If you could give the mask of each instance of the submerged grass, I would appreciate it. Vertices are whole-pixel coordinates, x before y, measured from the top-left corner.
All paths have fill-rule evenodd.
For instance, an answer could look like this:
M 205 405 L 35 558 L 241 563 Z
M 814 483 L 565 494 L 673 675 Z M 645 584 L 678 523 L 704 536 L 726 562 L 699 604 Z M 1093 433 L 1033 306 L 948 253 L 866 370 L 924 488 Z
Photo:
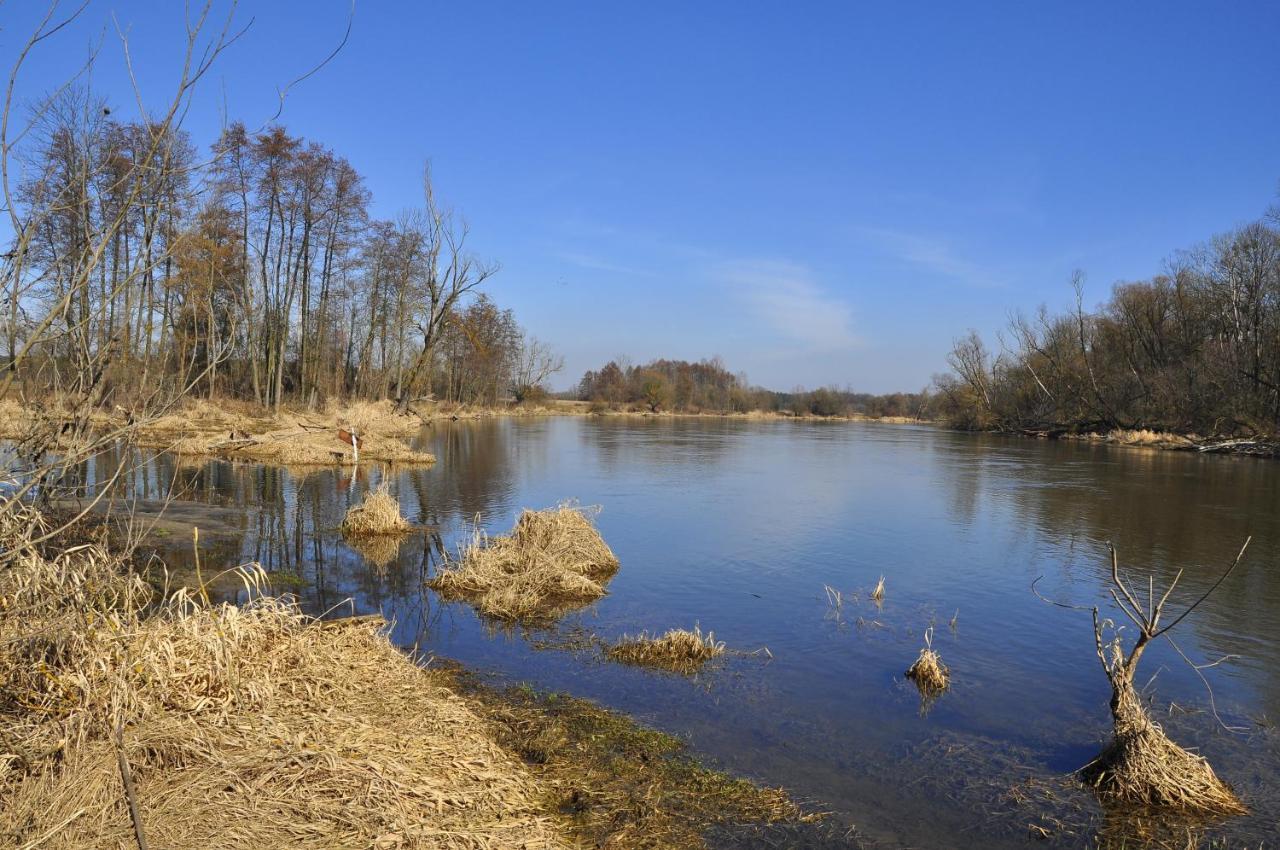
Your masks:
M 462 673 L 461 692 L 478 701 L 505 746 L 521 755 L 548 795 L 545 805 L 560 812 L 568 831 L 583 846 L 609 848 L 705 848 L 707 827 L 772 824 L 816 825 L 824 815 L 803 810 L 780 788 L 763 788 L 704 766 L 688 754 L 684 743 L 673 737 L 638 725 L 630 719 L 585 700 L 518 686 L 501 693 L 476 684 Z
M 670 670 L 682 673 L 693 673 L 700 669 L 704 663 L 725 653 L 725 644 L 715 640 L 712 632 L 702 633 L 699 626 L 695 624 L 693 630 L 673 629 L 660 636 L 650 636 L 646 632 L 634 637 L 624 635 L 620 640 L 606 651 L 607 657 L 624 663 Z
M 553 621 L 569 611 L 592 602 L 606 594 L 605 583 L 618 571 L 618 560 L 595 528 L 588 510 L 569 503 L 543 511 L 524 510 L 510 535 L 487 538 L 478 527 L 457 560 L 441 568 L 427 584 L 447 599 L 464 599 L 484 615 L 501 620 L 536 623 Z
M 369 490 L 361 503 L 348 509 L 341 526 L 344 535 L 359 537 L 386 535 L 398 535 L 408 532 L 413 526 L 401 516 L 399 502 L 391 495 L 385 483 L 377 488 Z
M 284 602 L 256 596 L 256 572 L 241 572 L 254 601 L 243 607 L 204 605 L 183 590 L 164 601 L 97 545 L 72 546 L 48 558 L 19 543 L 22 533 L 0 528 L 6 556 L 0 567 L 0 846 L 64 848 L 135 846 L 132 801 L 138 828 L 154 848 L 336 847 L 558 848 L 567 846 L 544 801 L 548 793 L 519 760 L 496 743 L 470 705 L 391 646 L 377 622 L 357 621 L 317 622 Z

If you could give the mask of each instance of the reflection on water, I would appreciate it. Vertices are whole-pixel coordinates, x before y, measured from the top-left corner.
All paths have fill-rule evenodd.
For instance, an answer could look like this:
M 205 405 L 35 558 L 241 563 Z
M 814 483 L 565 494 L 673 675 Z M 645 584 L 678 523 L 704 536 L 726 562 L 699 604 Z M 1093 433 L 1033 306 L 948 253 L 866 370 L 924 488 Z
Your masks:
M 1150 572 L 1158 587 L 1183 568 L 1182 599 L 1206 590 L 1248 534 L 1255 536 L 1248 559 L 1212 600 L 1179 628 L 1179 647 L 1196 661 L 1239 656 L 1209 671 L 1221 720 L 1249 731 L 1229 734 L 1213 718 L 1204 684 L 1169 646 L 1154 647 L 1143 662 L 1160 720 L 1178 740 L 1201 749 L 1256 810 L 1212 833 L 1257 842 L 1280 817 L 1280 746 L 1268 720 L 1280 717 L 1280 463 L 959 434 L 934 429 L 831 423 L 551 418 L 438 425 L 417 437 L 441 462 L 426 470 L 300 473 L 224 462 L 179 467 L 167 456 L 142 455 L 128 474 L 128 492 L 138 499 L 162 499 L 172 488 L 222 528 L 209 538 L 210 555 L 222 561 L 258 560 L 315 611 L 382 612 L 394 621 L 395 641 L 517 679 L 594 698 L 689 738 L 699 751 L 735 770 L 824 802 L 868 839 L 886 847 L 1023 846 L 1032 822 L 1055 807 L 1094 819 L 1097 807 L 1062 790 L 1030 811 L 1011 803 L 1018 783 L 1053 783 L 1093 755 L 1108 733 L 1108 687 L 1094 655 L 1088 614 L 1043 605 L 1028 589 L 1039 575 L 1044 594 L 1076 605 L 1106 604 L 1106 542 L 1114 541 L 1140 587 Z M 540 635 L 489 629 L 463 604 L 442 604 L 422 581 L 477 517 L 490 532 L 507 531 L 521 507 L 547 507 L 568 498 L 603 506 L 599 528 L 623 564 L 606 598 L 565 622 L 604 636 L 699 623 L 740 650 L 768 647 L 772 655 L 739 656 L 694 681 L 610 664 Z M 336 530 L 346 509 L 386 476 L 410 520 L 429 529 L 391 552 L 362 553 L 347 546 Z M 922 717 L 914 689 L 902 677 L 934 624 L 934 645 L 952 672 L 952 688 Z M 1054 826 L 1050 842 L 1085 847 L 1091 831 Z M 102 480 L 122 459 L 107 456 L 80 471 L 87 482 Z M 190 540 L 158 541 L 176 564 L 188 556 Z M 887 577 L 884 605 L 871 607 L 866 594 L 881 574 Z M 843 591 L 843 610 L 830 612 L 823 584 Z

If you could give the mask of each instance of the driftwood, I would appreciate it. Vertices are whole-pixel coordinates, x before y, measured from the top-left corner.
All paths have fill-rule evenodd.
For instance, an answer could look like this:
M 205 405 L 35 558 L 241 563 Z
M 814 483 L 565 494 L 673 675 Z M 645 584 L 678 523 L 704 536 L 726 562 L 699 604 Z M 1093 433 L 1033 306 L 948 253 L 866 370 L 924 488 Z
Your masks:
M 1237 453 L 1268 457 L 1280 456 L 1280 444 L 1256 439 L 1234 439 L 1195 445 L 1197 451 L 1205 453 Z

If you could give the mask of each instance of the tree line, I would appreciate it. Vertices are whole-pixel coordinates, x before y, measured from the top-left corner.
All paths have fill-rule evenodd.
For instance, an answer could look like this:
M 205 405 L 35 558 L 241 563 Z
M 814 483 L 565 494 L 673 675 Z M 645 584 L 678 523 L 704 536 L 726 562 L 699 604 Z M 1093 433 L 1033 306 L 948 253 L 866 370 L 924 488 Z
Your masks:
M 29 394 L 101 385 L 103 401 L 125 402 L 159 382 L 202 395 L 239 397 L 278 409 L 285 401 L 313 405 L 334 397 L 413 400 L 424 396 L 476 404 L 536 394 L 561 362 L 546 346 L 529 337 L 512 316 L 479 291 L 498 268 L 469 250 L 467 221 L 437 200 L 428 168 L 423 175 L 423 205 L 386 220 L 370 215 L 371 196 L 358 169 L 330 148 L 272 125 L 256 132 L 232 122 L 204 153 L 174 121 L 118 122 L 107 103 L 80 86 L 67 86 L 42 104 L 12 161 L 20 163 L 11 193 L 12 238 L 4 253 L 4 338 L 7 362 Z
M 604 407 L 688 413 L 744 413 L 756 411 L 787 415 L 828 417 L 853 416 L 926 418 L 930 408 L 930 392 L 876 395 L 829 387 L 807 390 L 800 388 L 785 393 L 751 385 L 744 374 L 730 372 L 719 357 L 697 362 L 660 359 L 639 366 L 614 359 L 599 369 L 587 371 L 572 394 L 578 399 Z
M 951 372 L 935 379 L 939 412 L 958 427 L 1047 433 L 1147 429 L 1205 436 L 1267 436 L 1280 432 L 1280 205 L 1264 217 L 1173 256 L 1163 272 L 1147 279 L 1116 284 L 1107 301 L 1091 311 L 1083 306 L 1083 278 L 1076 273 L 1074 308 L 1056 314 L 1042 307 L 1034 317 L 1015 316 L 999 338 L 995 353 L 975 331 L 957 340 L 948 358 Z

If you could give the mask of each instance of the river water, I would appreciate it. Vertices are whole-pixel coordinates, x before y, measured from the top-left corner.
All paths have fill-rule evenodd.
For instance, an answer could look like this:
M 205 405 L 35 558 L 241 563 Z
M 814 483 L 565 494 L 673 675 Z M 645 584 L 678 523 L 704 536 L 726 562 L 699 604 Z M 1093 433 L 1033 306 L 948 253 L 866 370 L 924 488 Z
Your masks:
M 780 786 L 830 812 L 852 843 L 881 847 L 1143 846 L 1134 833 L 1185 845 L 1187 827 L 1105 816 L 1068 775 L 1095 755 L 1109 734 L 1108 687 L 1094 652 L 1089 612 L 1048 605 L 1030 590 L 1069 605 L 1094 606 L 1119 618 L 1107 595 L 1109 540 L 1143 592 L 1185 570 L 1172 612 L 1204 593 L 1251 534 L 1247 557 L 1223 587 L 1172 633 L 1181 652 L 1199 665 L 1234 656 L 1197 672 L 1164 640 L 1147 654 L 1139 674 L 1158 719 L 1174 739 L 1205 754 L 1255 812 L 1191 834 L 1252 847 L 1273 837 L 1280 813 L 1280 559 L 1280 464 L 1260 460 L 964 434 L 926 427 L 831 422 L 556 417 L 445 423 L 426 428 L 415 440 L 440 458 L 429 470 L 302 473 L 222 462 L 180 466 L 164 455 L 144 455 L 127 477 L 131 495 L 157 500 L 176 487 L 178 516 L 206 517 L 204 564 L 258 560 L 315 613 L 384 613 L 399 645 L 461 661 L 496 678 L 586 696 L 688 740 L 696 753 L 734 772 Z M 502 630 L 480 621 L 465 603 L 443 603 L 422 582 L 476 521 L 491 533 L 506 532 L 522 507 L 549 507 L 568 499 L 599 506 L 598 527 L 622 563 L 606 597 L 548 631 Z M 698 624 L 741 653 L 691 679 L 611 664 L 573 638 L 587 632 L 606 638 Z M 411 520 L 431 530 L 408 537 L 397 553 L 364 554 L 346 546 L 336 528 L 348 506 L 385 479 Z M 903 676 L 932 625 L 934 645 L 952 672 L 951 690 L 927 707 Z M 190 542 L 176 539 L 161 546 L 179 566 Z M 98 480 L 121 458 L 105 456 L 85 475 Z M 882 606 L 867 597 L 881 575 L 887 588 Z M 833 605 L 824 584 L 841 591 L 842 605 Z

